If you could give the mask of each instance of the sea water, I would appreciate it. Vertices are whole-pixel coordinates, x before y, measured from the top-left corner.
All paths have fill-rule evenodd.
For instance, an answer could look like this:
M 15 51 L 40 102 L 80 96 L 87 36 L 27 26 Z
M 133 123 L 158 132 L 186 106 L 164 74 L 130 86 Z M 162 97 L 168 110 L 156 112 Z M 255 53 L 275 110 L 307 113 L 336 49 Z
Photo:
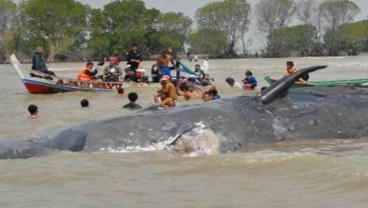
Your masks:
M 357 140 L 328 140 L 288 142 L 251 146 L 239 152 L 224 154 L 215 154 L 183 155 L 164 150 L 141 149 L 137 152 L 107 150 L 95 153 L 79 153 L 61 152 L 47 156 L 22 160 L 0 160 L 0 207 L 33 207 L 37 208 L 62 207 L 242 207 L 283 208 L 287 207 L 310 208 L 340 207 L 359 208 L 368 207 L 368 137 Z M 50 95 L 29 95 L 10 65 L 0 65 L 0 71 L 2 75 L 0 100 L 0 138 L 16 138 L 34 134 L 39 132 L 95 120 L 105 119 L 135 113 L 121 108 L 128 101 L 126 96 L 120 97 L 115 91 L 100 93 L 62 93 Z M 323 64 L 328 64 L 329 68 L 310 74 L 310 81 L 364 78 L 368 77 L 367 69 L 368 65 L 367 56 L 355 57 L 312 57 L 302 58 L 210 60 L 210 72 L 222 97 L 250 95 L 255 93 L 228 88 L 224 80 L 228 77 L 234 77 L 239 83 L 247 70 L 251 70 L 259 82 L 259 87 L 268 85 L 262 78 L 267 75 L 277 78 L 282 77 L 287 60 L 293 60 L 297 68 Z M 153 105 L 153 94 L 157 91 L 156 85 L 148 87 L 126 87 L 126 94 L 133 91 L 139 94 L 138 103 L 146 107 Z M 84 63 L 49 64 L 50 70 L 54 71 L 60 76 L 75 77 Z M 39 119 L 28 119 L 27 105 L 36 104 L 39 108 Z M 86 97 L 90 102 L 90 108 L 81 108 L 79 102 Z M 189 102 L 180 100 L 179 104 L 198 104 L 202 101 Z M 148 70 L 153 62 L 145 61 L 144 66 Z M 184 62 L 190 66 L 195 63 Z

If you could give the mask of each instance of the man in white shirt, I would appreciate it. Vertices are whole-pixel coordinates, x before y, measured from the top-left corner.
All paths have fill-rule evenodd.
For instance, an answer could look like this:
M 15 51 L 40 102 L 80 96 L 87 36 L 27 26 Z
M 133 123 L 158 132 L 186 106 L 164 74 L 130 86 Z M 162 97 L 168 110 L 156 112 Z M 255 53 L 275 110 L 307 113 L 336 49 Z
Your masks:
M 233 78 L 229 77 L 224 80 L 229 84 L 231 88 L 242 89 L 243 89 L 242 85 L 240 83 L 236 82 L 235 81 Z
M 201 68 L 204 73 L 207 74 L 208 74 L 209 68 L 210 67 L 209 64 L 208 60 L 209 60 L 208 58 L 208 54 L 206 54 L 203 61 Z

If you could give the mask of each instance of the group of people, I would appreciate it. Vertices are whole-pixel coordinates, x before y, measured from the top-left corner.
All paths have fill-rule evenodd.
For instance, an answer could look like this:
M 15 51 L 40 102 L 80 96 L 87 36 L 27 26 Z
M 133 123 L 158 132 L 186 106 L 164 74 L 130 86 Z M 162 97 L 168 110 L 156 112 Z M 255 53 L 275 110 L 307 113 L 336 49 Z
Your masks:
M 91 81 L 97 79 L 101 79 L 106 82 L 116 82 L 123 81 L 119 78 L 123 75 L 123 71 L 120 66 L 120 62 L 119 57 L 113 56 L 109 58 L 109 64 L 103 68 L 103 75 L 97 76 L 99 70 L 93 67 L 93 62 L 88 62 L 79 72 L 77 79 L 80 80 L 87 81 Z M 124 81 L 133 81 L 137 82 L 143 80 L 143 74 L 138 70 L 140 65 L 142 61 L 142 55 L 137 44 L 131 44 L 131 48 L 126 54 L 127 64 L 125 70 L 124 68 L 125 74 Z M 104 65 L 104 61 L 98 62 L 98 67 L 102 67 Z
M 235 81 L 235 79 L 231 77 L 227 77 L 225 81 L 231 88 L 243 89 L 248 90 L 254 90 L 257 86 L 258 85 L 257 80 L 253 75 L 254 74 L 250 71 L 248 69 L 245 73 L 245 77 L 242 81 L 242 84 L 239 84 L 241 83 Z M 287 76 L 297 72 L 297 70 L 295 67 L 293 62 L 291 61 L 287 61 L 286 64 L 286 68 L 284 72 L 284 76 Z M 309 75 L 307 74 L 306 74 L 299 79 L 298 78 L 298 82 L 303 83 L 307 83 L 309 79 Z
M 86 65 L 81 68 L 77 75 L 77 79 L 83 81 L 90 81 L 100 79 L 106 82 L 116 82 L 123 81 L 127 82 L 131 81 L 136 82 L 148 82 L 148 78 L 140 67 L 143 59 L 142 54 L 139 49 L 138 45 L 134 43 L 126 54 L 126 66 L 123 70 L 120 66 L 120 61 L 118 57 L 114 56 L 109 58 L 109 62 L 104 68 L 105 60 L 99 62 L 95 69 L 93 62 L 87 62 Z M 179 65 L 176 55 L 169 46 L 168 49 L 163 52 L 152 67 L 151 69 L 152 81 L 158 83 L 163 76 L 168 76 L 171 78 L 173 69 L 175 70 L 177 80 L 180 76 Z M 32 60 L 32 69 L 49 75 L 56 76 L 54 72 L 49 70 L 42 57 L 43 52 L 44 52 L 42 47 L 37 47 Z M 202 80 L 209 80 L 208 67 L 209 69 L 208 56 L 206 53 L 202 66 L 197 64 L 195 67 L 195 71 Z M 124 70 L 125 74 L 124 78 L 121 79 Z M 103 70 L 102 74 L 98 73 Z
M 176 106 L 179 97 L 182 96 L 185 100 L 202 99 L 206 102 L 220 98 L 215 86 L 212 83 L 213 79 L 211 79 L 208 73 L 209 64 L 208 63 L 208 55 L 204 56 L 203 65 L 195 64 L 195 72 L 199 75 L 195 77 L 182 77 L 178 72 L 175 80 L 172 76 L 171 71 L 179 68 L 178 62 L 175 63 L 177 56 L 170 47 L 163 52 L 152 67 L 151 71 L 152 75 L 152 82 L 160 82 L 160 86 L 153 98 L 157 106 L 164 108 L 170 108 Z M 103 75 L 98 75 L 98 68 L 102 68 L 105 64 L 105 60 L 98 63 L 95 69 L 93 62 L 88 62 L 79 72 L 77 78 L 80 80 L 89 81 L 97 79 L 101 79 L 106 82 L 120 82 L 124 70 L 120 66 L 120 62 L 119 58 L 114 56 L 109 58 L 109 63 L 103 69 Z M 137 44 L 132 44 L 130 49 L 126 54 L 127 66 L 126 64 L 124 81 L 142 82 L 149 81 L 139 69 L 142 62 L 142 55 Z M 253 75 L 252 71 L 247 70 L 241 84 L 235 81 L 234 78 L 229 77 L 225 80 L 232 88 L 236 88 L 248 90 L 254 90 L 258 84 L 257 80 Z M 32 69 L 37 70 L 50 75 L 55 76 L 54 72 L 48 70 L 45 63 L 42 58 L 43 49 L 39 46 L 34 53 Z M 133 92 L 128 95 L 130 102 L 123 108 L 139 109 L 143 107 L 135 103 L 139 97 L 137 93 Z M 285 76 L 297 72 L 293 62 L 289 61 L 286 64 Z M 31 115 L 38 112 L 37 106 L 30 106 L 29 109 Z M 309 77 L 303 77 L 298 81 L 306 83 Z M 88 107 L 88 101 L 83 101 L 82 107 Z M 118 89 L 118 94 L 123 94 L 125 89 Z
M 138 109 L 142 109 L 142 106 L 136 103 L 136 102 L 138 99 L 138 94 L 135 92 L 130 92 L 127 97 L 128 97 L 129 103 L 126 104 L 122 107 L 125 109 L 133 109 L 131 110 Z M 32 104 L 28 106 L 28 111 L 30 115 L 29 118 L 32 119 L 38 118 L 39 111 L 38 110 L 38 106 L 34 104 Z M 81 107 L 84 108 L 88 108 L 89 106 L 89 100 L 87 99 L 82 99 L 80 102 Z M 123 91 L 118 93 L 122 93 L 123 95 Z
M 161 85 L 159 87 L 156 94 L 154 96 L 154 100 L 158 107 L 167 108 L 175 107 L 178 100 L 178 97 L 182 96 L 186 100 L 203 99 L 203 101 L 207 102 L 211 100 L 219 99 L 220 97 L 215 86 L 211 84 L 207 85 L 202 85 L 201 81 L 194 77 L 182 77 L 178 80 L 173 80 L 169 75 L 164 75 L 160 80 Z

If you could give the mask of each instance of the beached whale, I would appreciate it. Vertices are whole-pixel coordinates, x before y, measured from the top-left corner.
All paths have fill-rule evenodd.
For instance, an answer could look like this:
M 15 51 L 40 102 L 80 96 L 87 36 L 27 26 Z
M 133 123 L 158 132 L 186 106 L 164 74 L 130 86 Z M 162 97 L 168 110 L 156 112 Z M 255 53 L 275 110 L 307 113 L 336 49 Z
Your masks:
M 146 110 L 133 115 L 125 116 L 79 125 L 20 139 L 0 140 L 0 159 L 25 158 L 42 155 L 54 150 L 58 151 L 91 152 L 109 149 L 114 150 L 128 150 L 140 147 L 145 148 L 160 145 L 166 147 L 173 147 L 177 150 L 186 152 L 197 151 L 212 151 L 225 152 L 234 151 L 253 144 L 286 140 L 342 138 L 360 138 L 368 135 L 368 91 L 361 89 L 356 89 L 340 87 L 326 88 L 310 88 L 296 89 L 288 93 L 289 88 L 297 79 L 305 74 L 326 67 L 324 66 L 317 66 L 300 70 L 296 73 L 282 79 L 254 97 L 238 97 L 230 99 L 223 99 L 199 105 L 189 106 L 183 106 L 168 110 Z

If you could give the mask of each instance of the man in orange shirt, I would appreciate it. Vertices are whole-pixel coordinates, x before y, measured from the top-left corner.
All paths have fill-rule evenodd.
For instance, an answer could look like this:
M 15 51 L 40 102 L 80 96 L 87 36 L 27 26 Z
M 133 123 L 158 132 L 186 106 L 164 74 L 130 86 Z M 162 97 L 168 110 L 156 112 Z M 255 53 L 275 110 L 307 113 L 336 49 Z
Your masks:
M 286 76 L 294 73 L 298 70 L 294 67 L 294 63 L 291 61 L 287 61 L 286 65 L 287 67 L 284 73 L 285 75 Z M 301 83 L 306 83 L 308 81 L 309 77 L 309 76 L 307 73 L 306 75 L 299 79 L 298 81 L 303 82 Z
M 94 64 L 92 62 L 88 62 L 80 71 L 77 78 L 79 80 L 86 81 L 90 81 L 95 79 L 95 75 L 98 73 L 97 69 L 92 70 L 94 69 L 93 68 Z

